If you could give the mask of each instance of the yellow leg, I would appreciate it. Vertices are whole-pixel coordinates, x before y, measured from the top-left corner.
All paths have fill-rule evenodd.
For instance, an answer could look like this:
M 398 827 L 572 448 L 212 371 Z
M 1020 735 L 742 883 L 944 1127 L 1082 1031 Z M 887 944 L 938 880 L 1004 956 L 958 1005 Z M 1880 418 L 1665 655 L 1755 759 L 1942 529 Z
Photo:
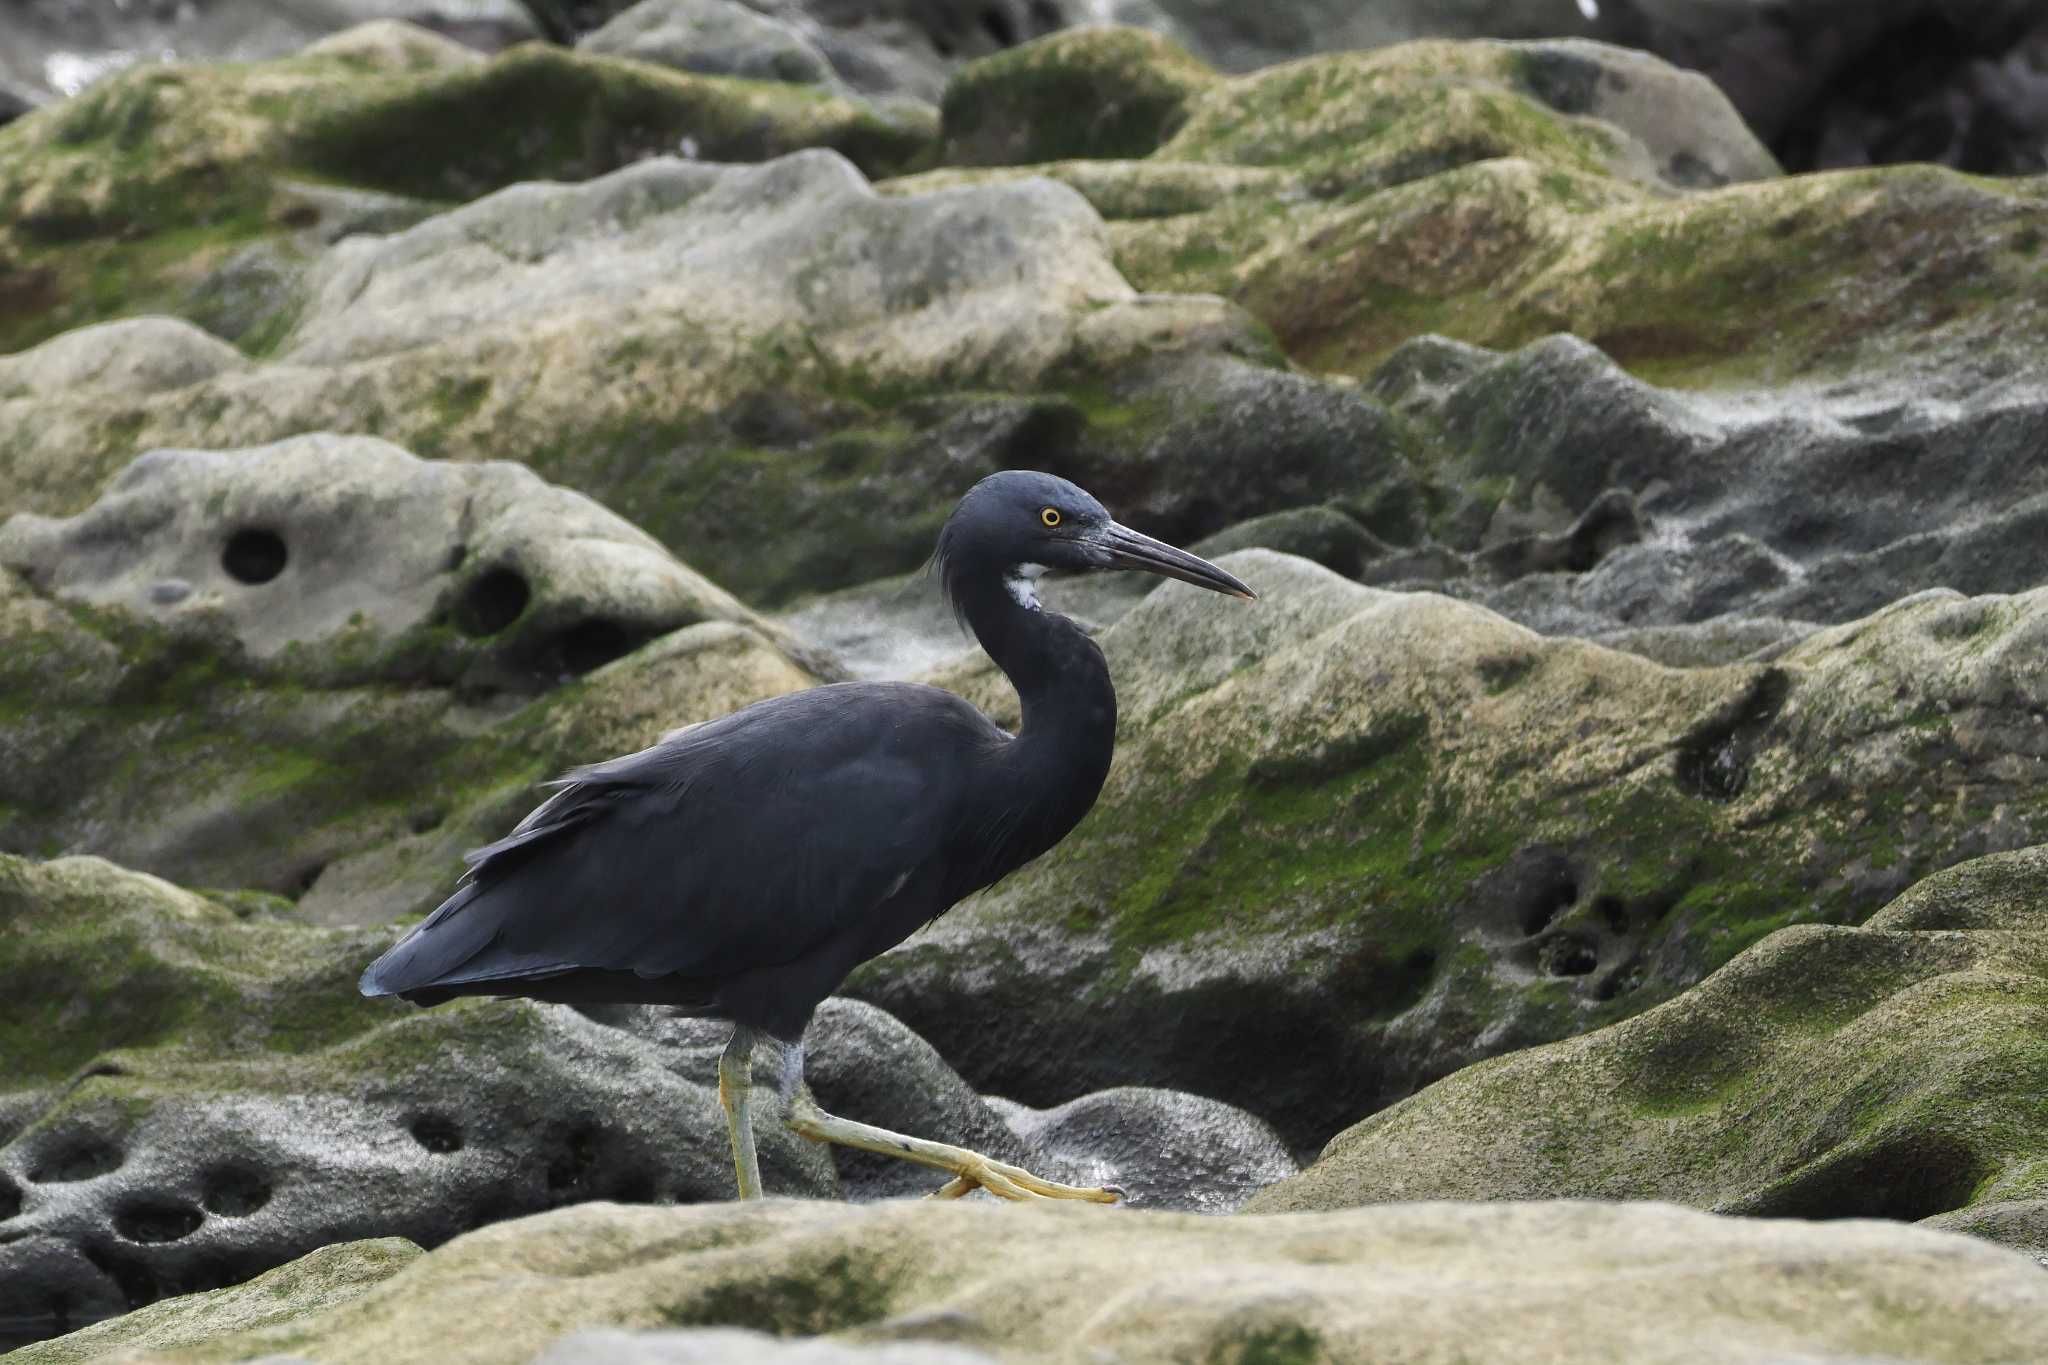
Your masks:
M 800 1092 L 789 1099 L 786 1125 L 795 1133 L 814 1142 L 831 1142 L 913 1162 L 949 1172 L 954 1176 L 932 1197 L 958 1198 L 979 1186 L 1007 1200 L 1072 1199 L 1106 1204 L 1117 1202 L 1123 1193 L 1115 1188 L 1078 1187 L 1045 1180 L 1022 1169 L 966 1149 L 901 1134 L 829 1115 Z
M 718 1094 L 726 1113 L 737 1180 L 737 1197 L 742 1200 L 761 1198 L 763 1194 L 750 1107 L 752 1079 L 751 1056 L 754 1039 L 753 1031 L 742 1026 L 737 1027 L 720 1060 Z

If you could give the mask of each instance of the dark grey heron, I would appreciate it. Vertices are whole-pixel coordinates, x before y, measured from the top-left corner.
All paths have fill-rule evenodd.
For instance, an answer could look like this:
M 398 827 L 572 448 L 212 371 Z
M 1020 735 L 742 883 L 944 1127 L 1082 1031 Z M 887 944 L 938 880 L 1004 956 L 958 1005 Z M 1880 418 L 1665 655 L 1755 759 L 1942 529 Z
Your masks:
M 750 1104 L 752 1050 L 762 1039 L 782 1049 L 779 1092 L 787 1125 L 799 1135 L 912 1160 L 952 1174 L 938 1193 L 954 1198 L 979 1186 L 1006 1198 L 1116 1199 L 1116 1191 L 1060 1185 L 970 1151 L 829 1116 L 801 1090 L 803 1032 L 816 1007 L 860 963 L 890 948 L 959 901 L 1052 848 L 1092 808 L 1111 762 L 1117 699 L 1103 653 L 1077 625 L 1040 607 L 1035 583 L 1048 570 L 1140 569 L 1248 599 L 1255 594 L 1234 576 L 1195 556 L 1117 524 L 1085 490 L 1049 474 L 1010 470 L 981 480 L 962 499 L 940 534 L 935 561 L 947 600 L 1019 693 L 1023 722 L 1014 737 L 954 693 L 909 683 L 844 683 L 778 697 L 672 735 L 640 752 L 572 770 L 510 834 L 469 854 L 460 889 L 363 973 L 361 991 L 433 1005 L 460 995 L 517 996 L 568 1003 L 656 1003 L 735 1023 L 718 1072 L 742 1199 L 761 1195 Z

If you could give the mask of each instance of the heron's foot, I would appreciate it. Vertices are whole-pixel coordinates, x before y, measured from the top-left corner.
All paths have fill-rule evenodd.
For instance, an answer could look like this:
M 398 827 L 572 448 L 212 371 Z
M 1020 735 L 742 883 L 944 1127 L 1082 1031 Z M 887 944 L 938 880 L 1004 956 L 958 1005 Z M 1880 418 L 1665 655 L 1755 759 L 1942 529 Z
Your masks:
M 978 1188 L 1005 1199 L 1019 1202 L 1045 1199 L 1066 1199 L 1100 1203 L 1116 1203 L 1126 1195 L 1119 1186 L 1080 1187 L 1047 1180 L 1019 1167 L 964 1149 L 958 1149 L 968 1159 L 950 1181 L 927 1197 L 938 1199 L 958 1199 Z
M 952 1178 L 931 1197 L 959 1198 L 979 1187 L 1008 1200 L 1070 1199 L 1099 1203 L 1116 1203 L 1124 1192 L 1113 1187 L 1079 1187 L 1046 1180 L 1025 1170 L 967 1149 L 901 1134 L 829 1115 L 800 1093 L 790 1099 L 786 1126 L 799 1135 L 815 1142 L 830 1142 L 914 1162 L 950 1173 Z

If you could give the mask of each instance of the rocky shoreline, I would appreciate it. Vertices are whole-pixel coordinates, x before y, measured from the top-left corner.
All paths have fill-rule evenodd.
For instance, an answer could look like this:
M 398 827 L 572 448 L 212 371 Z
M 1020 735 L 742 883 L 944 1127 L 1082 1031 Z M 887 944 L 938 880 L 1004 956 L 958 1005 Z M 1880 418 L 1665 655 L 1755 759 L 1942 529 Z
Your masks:
M 340 5 L 237 28 L 226 1 L 180 21 L 144 8 L 88 31 L 42 6 L 0 137 L 0 1337 L 23 1358 L 720 1360 L 1309 1359 L 2021 1359 L 2048 1333 L 2048 862 L 2048 381 L 2042 378 L 2048 180 L 2027 160 L 2040 34 L 1995 3 L 1955 24 L 1887 123 L 1868 111 L 1878 41 L 1906 30 L 1797 12 L 1765 33 L 1735 5 L 1476 5 L 1465 31 L 1415 5 L 1265 28 L 1171 0 L 832 12 L 794 0 Z M 562 771 L 761 699 L 848 677 L 933 681 L 1014 725 L 1016 700 L 919 573 L 952 498 L 986 472 L 1021 465 L 1073 477 L 1130 523 L 1214 558 L 1261 593 L 1256 609 L 1216 614 L 1182 585 L 1048 580 L 1044 598 L 1095 633 L 1119 686 L 1119 750 L 1099 807 L 1064 844 L 858 972 L 812 1026 L 810 1084 L 832 1110 L 1132 1193 L 1122 1211 L 924 1207 L 925 1175 L 763 1129 L 768 1205 L 736 1208 L 714 1080 L 722 1027 L 646 1011 L 494 1002 L 423 1011 L 357 997 L 354 976 Z M 1949 111 L 1947 164 L 1875 164 L 1934 103 Z M 1812 56 L 1802 95 L 1756 83 L 1789 53 Z M 466 1294 L 488 1298 L 504 1336 L 463 1340 Z M 106 68 L 70 90 L 56 53 Z M 189 60 L 116 61 L 155 42 Z

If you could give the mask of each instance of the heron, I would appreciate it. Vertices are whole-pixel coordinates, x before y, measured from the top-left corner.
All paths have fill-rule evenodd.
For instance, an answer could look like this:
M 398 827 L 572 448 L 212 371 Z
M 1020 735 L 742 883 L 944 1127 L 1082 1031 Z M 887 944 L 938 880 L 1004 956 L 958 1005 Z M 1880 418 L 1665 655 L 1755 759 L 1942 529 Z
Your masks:
M 469 853 L 455 893 L 364 971 L 360 991 L 433 1006 L 459 996 L 511 996 L 571 1004 L 648 1003 L 733 1023 L 717 1072 L 740 1199 L 762 1196 L 751 1101 L 756 1047 L 775 1048 L 782 1122 L 799 1136 L 918 1162 L 950 1176 L 935 1194 L 955 1198 L 980 1188 L 1003 1198 L 1116 1201 L 1118 1190 L 1066 1185 L 960 1147 L 881 1129 L 824 1112 L 802 1087 L 803 1033 L 815 1009 L 859 965 L 1058 844 L 1093 806 L 1110 768 L 1118 710 L 1105 654 L 1078 624 L 1041 606 L 1036 585 L 1047 571 L 1144 570 L 1247 600 L 1256 596 L 1242 581 L 1203 559 L 1115 522 L 1097 499 L 1063 477 L 1014 469 L 985 477 L 964 495 L 942 528 L 932 563 L 946 600 L 1018 693 L 1022 723 L 1012 735 L 956 693 L 908 682 L 844 682 L 768 699 L 667 736 L 651 748 L 570 770 L 508 835 Z

